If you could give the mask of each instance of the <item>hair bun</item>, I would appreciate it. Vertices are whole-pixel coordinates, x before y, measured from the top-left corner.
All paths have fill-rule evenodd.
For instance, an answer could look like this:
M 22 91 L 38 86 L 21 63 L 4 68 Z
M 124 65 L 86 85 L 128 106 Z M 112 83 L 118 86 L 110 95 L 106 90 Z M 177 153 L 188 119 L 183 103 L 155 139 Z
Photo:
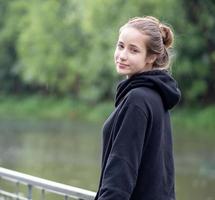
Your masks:
M 173 33 L 169 27 L 165 25 L 161 24 L 160 27 L 161 34 L 162 36 L 163 42 L 166 48 L 168 48 L 172 46 L 173 42 Z

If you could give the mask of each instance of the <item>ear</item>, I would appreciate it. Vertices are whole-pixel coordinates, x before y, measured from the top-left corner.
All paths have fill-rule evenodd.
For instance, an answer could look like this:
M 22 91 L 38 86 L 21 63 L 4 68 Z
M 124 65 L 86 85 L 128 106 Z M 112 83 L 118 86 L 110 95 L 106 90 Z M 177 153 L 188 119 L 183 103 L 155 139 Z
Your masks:
M 148 55 L 146 59 L 147 63 L 151 64 L 155 62 L 154 61 L 157 59 L 157 55 L 155 54 L 150 54 L 152 55 Z

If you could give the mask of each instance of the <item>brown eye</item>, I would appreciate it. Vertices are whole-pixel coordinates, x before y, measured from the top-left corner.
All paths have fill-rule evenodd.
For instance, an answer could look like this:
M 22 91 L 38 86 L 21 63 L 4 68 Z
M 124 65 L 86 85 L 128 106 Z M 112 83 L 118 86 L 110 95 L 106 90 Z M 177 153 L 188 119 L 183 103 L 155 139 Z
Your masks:
M 124 48 L 123 44 L 119 43 L 117 45 L 118 49 L 123 49 Z
M 136 49 L 135 48 L 131 48 L 131 50 L 129 50 L 133 53 L 137 53 L 140 52 Z

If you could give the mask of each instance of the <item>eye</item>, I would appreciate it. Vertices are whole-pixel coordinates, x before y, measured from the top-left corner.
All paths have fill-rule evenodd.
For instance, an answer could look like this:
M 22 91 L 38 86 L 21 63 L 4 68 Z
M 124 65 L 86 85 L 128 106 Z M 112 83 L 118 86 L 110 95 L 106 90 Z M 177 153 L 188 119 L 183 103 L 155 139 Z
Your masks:
M 130 49 L 131 53 L 139 53 L 139 50 L 135 48 L 132 48 Z
M 124 47 L 122 43 L 118 43 L 117 45 L 118 49 L 123 49 Z

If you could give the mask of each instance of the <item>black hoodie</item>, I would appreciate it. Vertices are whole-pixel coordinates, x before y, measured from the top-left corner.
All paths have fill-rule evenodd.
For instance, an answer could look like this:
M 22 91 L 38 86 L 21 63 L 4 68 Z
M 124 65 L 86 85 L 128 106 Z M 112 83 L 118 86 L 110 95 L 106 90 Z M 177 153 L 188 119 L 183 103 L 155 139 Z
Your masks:
M 103 128 L 103 143 L 102 166 L 99 187 L 95 200 L 175 200 L 174 177 L 174 169 L 171 126 L 169 115 L 169 110 L 178 103 L 180 96 L 180 92 L 174 79 L 166 71 L 156 70 L 154 71 L 149 71 L 134 75 L 128 79 L 124 80 L 118 85 L 115 104 L 115 109 L 106 121 Z

